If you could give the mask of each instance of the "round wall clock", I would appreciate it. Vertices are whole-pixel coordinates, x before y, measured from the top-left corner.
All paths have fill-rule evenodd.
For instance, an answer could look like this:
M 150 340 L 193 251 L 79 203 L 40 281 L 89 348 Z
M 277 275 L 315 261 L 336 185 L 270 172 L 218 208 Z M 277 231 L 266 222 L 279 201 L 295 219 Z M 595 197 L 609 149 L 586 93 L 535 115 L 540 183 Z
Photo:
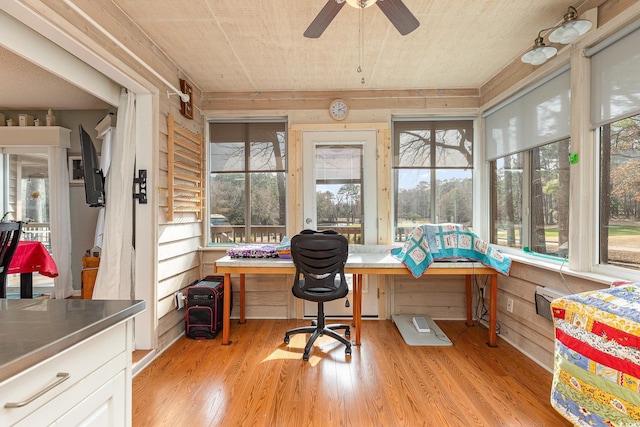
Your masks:
M 331 102 L 329 106 L 329 113 L 332 119 L 337 120 L 344 120 L 348 116 L 349 108 L 345 101 L 341 99 L 336 99 Z

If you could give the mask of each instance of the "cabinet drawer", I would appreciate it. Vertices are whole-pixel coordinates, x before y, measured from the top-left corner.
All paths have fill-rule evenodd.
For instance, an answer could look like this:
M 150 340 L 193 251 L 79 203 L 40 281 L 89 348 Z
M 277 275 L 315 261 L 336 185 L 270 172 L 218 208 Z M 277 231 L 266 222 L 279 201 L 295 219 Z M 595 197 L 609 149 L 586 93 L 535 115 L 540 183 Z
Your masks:
M 0 425 L 11 425 L 32 413 L 49 401 L 72 387 L 91 373 L 126 351 L 126 324 L 122 323 L 83 341 L 5 381 L 0 384 Z M 59 383 L 23 406 L 19 407 L 7 408 L 5 404 L 24 402 L 56 383 Z M 57 376 L 63 373 L 69 376 Z

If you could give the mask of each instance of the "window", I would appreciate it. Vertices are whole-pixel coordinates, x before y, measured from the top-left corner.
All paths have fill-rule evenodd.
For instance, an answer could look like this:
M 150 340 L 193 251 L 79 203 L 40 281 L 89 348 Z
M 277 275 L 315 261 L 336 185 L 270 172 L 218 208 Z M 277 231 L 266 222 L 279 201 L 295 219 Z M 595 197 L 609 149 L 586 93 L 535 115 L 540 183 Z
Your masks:
M 565 66 L 553 72 L 486 114 L 485 129 L 486 157 L 490 162 L 491 181 L 490 230 L 490 243 L 521 249 L 528 252 L 565 258 L 568 254 L 569 228 L 569 148 L 571 96 L 569 67 Z
M 611 123 L 603 125 L 600 129 L 600 184 L 599 259 L 599 263 L 640 270 L 640 114 Z
M 492 216 L 491 243 L 522 249 L 540 254 L 556 256 L 564 258 L 568 255 L 569 211 L 569 140 L 565 139 L 491 161 L 492 181 Z
M 452 222 L 471 226 L 472 216 L 473 120 L 452 120 L 448 121 L 394 121 L 393 157 L 394 189 L 394 242 L 404 241 L 415 226 L 428 223 Z
M 597 251 L 600 271 L 620 277 L 631 275 L 640 270 L 640 78 L 638 71 L 640 63 L 640 31 L 636 22 L 586 51 L 585 55 L 591 58 L 591 123 L 599 138 L 599 155 L 598 228 L 599 237 Z
M 286 170 L 286 122 L 230 123 L 211 122 L 210 126 L 209 161 L 209 189 L 210 243 L 229 243 L 252 242 L 275 243 L 280 242 L 285 233 L 286 221 L 286 194 L 285 190 Z

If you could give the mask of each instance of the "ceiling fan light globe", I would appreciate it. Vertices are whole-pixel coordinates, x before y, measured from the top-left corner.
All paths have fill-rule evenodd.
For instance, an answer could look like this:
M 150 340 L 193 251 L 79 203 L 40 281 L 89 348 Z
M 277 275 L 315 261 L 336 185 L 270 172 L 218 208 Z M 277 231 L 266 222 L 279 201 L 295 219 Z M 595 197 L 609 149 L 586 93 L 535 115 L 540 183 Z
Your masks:
M 346 0 L 346 3 L 355 8 L 364 8 L 362 9 L 369 7 L 374 4 L 375 4 L 377 0 Z

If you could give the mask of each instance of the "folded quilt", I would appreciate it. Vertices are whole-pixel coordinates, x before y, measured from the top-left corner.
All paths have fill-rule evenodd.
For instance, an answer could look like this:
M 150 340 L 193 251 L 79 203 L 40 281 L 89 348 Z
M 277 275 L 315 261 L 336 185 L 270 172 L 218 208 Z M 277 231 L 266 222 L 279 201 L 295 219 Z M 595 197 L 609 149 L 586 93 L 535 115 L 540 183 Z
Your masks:
M 585 292 L 556 299 L 551 304 L 555 329 L 554 377 L 552 382 L 551 403 L 556 410 L 577 426 L 640 426 L 640 284 L 629 283 L 606 289 Z
M 504 275 L 509 275 L 512 260 L 487 242 L 481 239 L 474 233 L 462 225 L 456 224 L 429 224 L 416 227 L 407 238 L 403 246 L 391 250 L 392 256 L 401 261 L 410 271 L 415 278 L 421 277 L 433 261 L 465 259 L 479 262 L 491 268 Z

